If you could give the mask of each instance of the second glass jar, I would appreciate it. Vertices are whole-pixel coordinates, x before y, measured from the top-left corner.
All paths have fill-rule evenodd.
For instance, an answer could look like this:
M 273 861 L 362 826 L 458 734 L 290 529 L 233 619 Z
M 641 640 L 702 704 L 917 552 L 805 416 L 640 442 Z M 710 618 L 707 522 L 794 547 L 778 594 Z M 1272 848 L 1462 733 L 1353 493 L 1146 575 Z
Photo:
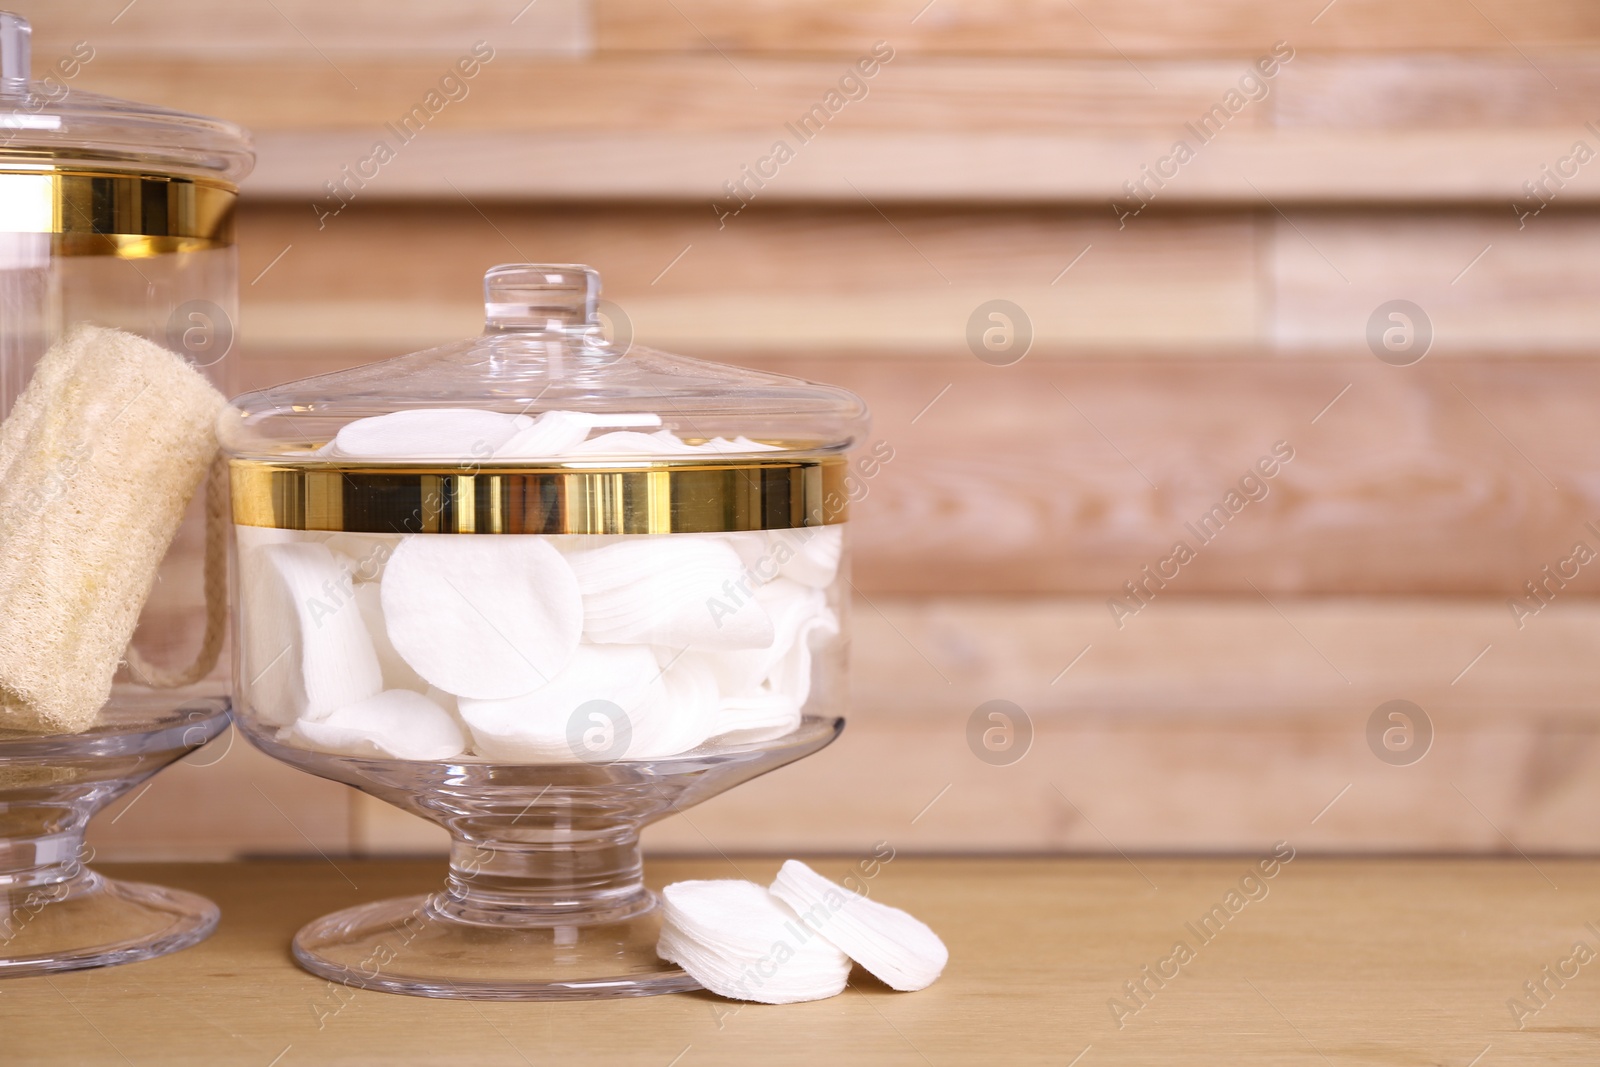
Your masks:
M 742 744 L 791 732 L 806 715 L 833 715 L 841 708 L 848 568 L 844 451 L 857 442 L 866 420 L 859 400 L 844 390 L 614 345 L 599 335 L 595 273 L 582 267 L 514 265 L 490 270 L 486 282 L 488 328 L 482 338 L 241 398 L 224 438 L 232 458 L 238 585 L 238 714 L 282 744 L 332 754 L 386 759 L 553 763 L 659 759 L 688 752 L 720 737 Z

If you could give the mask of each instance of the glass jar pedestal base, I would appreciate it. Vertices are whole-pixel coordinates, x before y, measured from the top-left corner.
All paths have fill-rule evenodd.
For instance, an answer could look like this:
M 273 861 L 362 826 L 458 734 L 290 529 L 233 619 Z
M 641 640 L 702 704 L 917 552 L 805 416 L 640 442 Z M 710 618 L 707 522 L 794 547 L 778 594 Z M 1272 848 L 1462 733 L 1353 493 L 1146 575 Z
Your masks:
M 654 899 L 647 900 L 641 914 L 608 922 L 591 920 L 566 925 L 488 926 L 456 921 L 437 908 L 443 894 L 381 901 L 344 910 L 307 924 L 294 938 L 293 953 L 298 963 L 313 974 L 356 987 L 432 997 L 495 1000 L 573 1000 L 642 996 L 699 989 L 698 983 L 679 968 L 655 957 L 661 922 Z
M 807 717 L 797 729 L 781 737 L 756 740 L 719 738 L 690 753 L 660 760 L 540 765 L 379 760 L 326 754 L 280 744 L 269 731 L 241 719 L 241 730 L 268 754 L 324 777 L 343 782 L 444 826 L 452 836 L 449 872 L 441 892 L 351 907 L 306 925 L 294 939 L 294 957 L 309 972 L 359 988 L 433 997 L 500 1000 L 571 1000 L 641 996 L 698 989 L 698 982 L 654 954 L 660 928 L 659 901 L 644 885 L 638 835 L 643 826 L 826 747 L 843 729 L 843 719 Z
M 62 971 L 119 964 L 154 958 L 200 943 L 216 929 L 220 914 L 215 904 L 198 895 L 159 886 L 108 879 L 85 869 L 79 878 L 43 889 L 10 896 L 10 930 L 0 930 L 0 977 L 34 976 Z
M 0 737 L 0 970 L 0 977 L 28 976 L 150 959 L 199 943 L 215 929 L 220 914 L 213 903 L 194 894 L 152 885 L 110 880 L 85 866 L 92 856 L 83 839 L 90 817 L 107 803 L 224 731 L 228 725 L 227 699 L 202 699 L 173 707 L 171 698 L 116 699 L 102 716 L 102 723 L 83 734 L 39 737 L 8 734 Z

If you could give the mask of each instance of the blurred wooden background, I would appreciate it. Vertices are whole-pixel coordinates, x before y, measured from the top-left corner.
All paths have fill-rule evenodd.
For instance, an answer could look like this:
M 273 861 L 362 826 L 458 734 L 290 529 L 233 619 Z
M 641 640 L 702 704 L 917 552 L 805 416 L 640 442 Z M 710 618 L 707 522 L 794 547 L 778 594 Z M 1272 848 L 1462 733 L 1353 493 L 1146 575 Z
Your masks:
M 857 512 L 855 705 L 845 737 L 830 750 L 652 830 L 656 847 L 683 850 L 858 848 L 884 838 L 907 850 L 1242 849 L 1284 837 L 1310 849 L 1593 850 L 1600 844 L 1600 565 L 1586 566 L 1520 621 L 1507 604 L 1583 543 L 1600 552 L 1600 479 L 1595 431 L 1600 372 L 1600 9 L 1578 0 L 1202 0 L 1189 4 L 1100 0 L 479 0 L 470 3 L 150 0 L 20 0 L 35 25 L 36 66 L 86 40 L 95 50 L 74 86 L 226 116 L 254 129 L 261 158 L 241 211 L 242 385 L 263 385 L 475 333 L 483 268 L 517 260 L 593 263 L 638 342 L 813 377 L 859 390 L 896 455 Z M 97 824 L 101 852 L 143 856 L 432 848 L 442 839 L 389 809 L 269 763 L 239 743 L 173 769 Z M 1118 626 L 1105 602 L 1157 561 L 1280 440 L 1295 457 L 1144 609 Z M 338 181 L 481 40 L 494 57 L 339 207 L 325 183 Z M 967 744 L 974 709 L 992 699 L 1012 700 L 1032 720 L 1032 749 L 1009 766 L 982 762 Z M 1432 326 L 1427 356 L 1409 367 L 1380 362 L 1368 342 L 1369 320 L 1389 300 L 1411 300 Z M 1368 719 L 1389 699 L 1415 701 L 1433 728 L 1425 758 L 1385 763 L 1370 746 Z M 967 337 L 975 309 L 995 298 L 1021 307 L 1033 341 L 1009 366 L 979 360 Z M 806 144 L 788 130 L 880 43 L 894 55 Z M 1204 143 L 1190 130 L 1278 45 L 1294 54 Z M 797 150 L 735 216 L 725 188 L 783 139 Z M 1127 191 L 1181 139 L 1196 151 L 1139 204 Z

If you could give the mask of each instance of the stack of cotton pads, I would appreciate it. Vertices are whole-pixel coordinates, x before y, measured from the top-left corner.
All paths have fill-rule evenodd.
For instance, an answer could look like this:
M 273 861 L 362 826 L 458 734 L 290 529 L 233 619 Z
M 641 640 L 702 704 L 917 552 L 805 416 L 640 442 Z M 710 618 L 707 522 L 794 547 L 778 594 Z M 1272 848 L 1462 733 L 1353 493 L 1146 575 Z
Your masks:
M 752 740 L 796 729 L 811 691 L 813 657 L 841 632 L 835 606 L 843 533 L 837 525 L 778 531 L 649 535 L 400 535 L 303 533 L 240 526 L 242 642 L 249 713 L 294 745 L 350 755 L 433 760 L 472 756 L 510 763 L 655 758 L 681 754 L 723 734 Z M 630 428 L 661 426 L 656 414 L 545 412 L 537 418 L 467 409 L 424 409 L 360 420 L 347 425 L 320 454 L 330 458 L 437 460 L 483 455 L 498 460 L 537 456 L 747 452 L 772 448 L 743 438 L 689 445 L 664 428 L 648 434 Z
M 763 887 L 745 880 L 685 881 L 664 889 L 663 928 L 656 952 L 661 958 L 679 964 L 707 990 L 732 998 L 778 1004 L 824 999 L 844 991 L 851 961 L 833 944 L 805 925 L 796 914 Z
M 930 928 L 903 911 L 866 898 L 829 881 L 799 861 L 788 860 L 769 889 L 747 881 L 687 881 L 667 886 L 663 892 L 663 928 L 656 952 L 661 958 L 679 965 L 707 989 L 725 997 L 776 1004 L 825 999 L 843 991 L 852 960 L 896 990 L 907 991 L 925 988 L 938 978 L 948 960 L 948 950 Z
M 400 411 L 350 422 L 317 454 L 324 457 L 381 460 L 539 460 L 581 455 L 653 455 L 771 451 L 778 447 L 741 437 L 732 440 L 716 437 L 699 444 L 689 444 L 667 429 L 645 434 L 635 429 L 661 427 L 660 416 L 648 413 L 597 413 L 550 410 L 534 417 L 476 409 L 431 408 Z M 590 438 L 594 429 L 612 430 Z

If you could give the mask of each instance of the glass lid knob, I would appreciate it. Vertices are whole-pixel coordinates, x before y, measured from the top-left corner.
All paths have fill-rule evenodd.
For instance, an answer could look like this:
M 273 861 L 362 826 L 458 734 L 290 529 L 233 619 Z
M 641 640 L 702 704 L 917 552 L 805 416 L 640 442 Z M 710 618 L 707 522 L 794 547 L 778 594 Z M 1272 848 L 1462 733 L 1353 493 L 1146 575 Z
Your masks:
M 581 332 L 601 326 L 597 312 L 600 284 L 599 272 L 580 264 L 506 264 L 491 268 L 485 275 L 486 330 L 493 332 Z
M 10 12 L 0 12 L 0 92 L 16 93 L 25 91 L 30 74 L 31 56 L 31 26 L 25 18 Z

